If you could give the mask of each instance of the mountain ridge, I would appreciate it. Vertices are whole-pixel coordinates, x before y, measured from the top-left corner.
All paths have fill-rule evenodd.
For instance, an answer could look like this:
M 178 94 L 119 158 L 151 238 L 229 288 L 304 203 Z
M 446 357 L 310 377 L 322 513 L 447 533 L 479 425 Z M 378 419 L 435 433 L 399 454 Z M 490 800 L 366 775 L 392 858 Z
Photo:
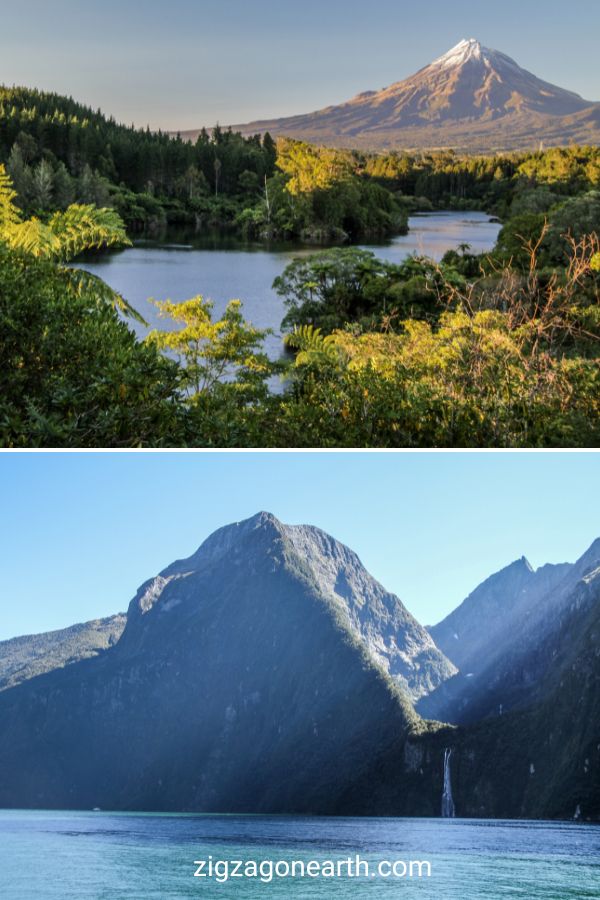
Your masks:
M 101 619 L 98 619 L 45 633 L 19 636 L 0 642 L 0 691 L 13 687 L 23 682 L 57 668 L 61 668 L 98 655 L 117 643 L 124 629 L 126 617 L 123 613 Z
M 141 586 L 129 605 L 126 628 L 112 646 L 64 666 L 60 654 L 51 657 L 57 665 L 0 692 L 0 807 L 93 808 L 164 811 L 439 816 L 445 751 L 453 749 L 452 777 L 458 815 L 486 818 L 536 817 L 570 818 L 578 806 L 584 819 L 600 819 L 600 540 L 595 541 L 576 563 L 532 569 L 524 556 L 482 583 L 461 607 L 474 625 L 459 631 L 476 648 L 477 629 L 484 632 L 498 610 L 511 614 L 485 635 L 475 679 L 483 681 L 478 713 L 468 721 L 446 724 L 424 720 L 426 703 L 460 678 L 435 667 L 445 655 L 429 657 L 430 638 L 401 604 L 367 573 L 355 552 L 314 526 L 286 526 L 266 512 L 214 532 L 191 556 L 176 561 Z M 420 669 L 431 669 L 441 683 L 424 696 Z M 408 651 L 395 658 L 406 637 Z
M 379 91 L 364 91 L 345 103 L 329 106 L 304 115 L 260 120 L 232 127 L 246 135 L 269 132 L 273 136 L 283 136 L 320 144 L 360 149 L 436 149 L 448 147 L 471 150 L 513 150 L 530 148 L 540 143 L 600 143 L 600 103 L 589 101 L 572 91 L 561 88 L 535 76 L 504 53 L 485 47 L 475 38 L 462 41 L 446 53 L 410 76 Z M 183 138 L 196 139 L 198 130 L 181 132 Z
M 45 674 L 0 693 L 0 806 L 91 808 L 225 812 L 346 812 L 363 808 L 369 797 L 348 790 L 357 774 L 375 765 L 382 753 L 400 754 L 410 732 L 436 729 L 421 722 L 404 690 L 370 654 L 330 593 L 320 586 L 312 568 L 301 559 L 274 517 L 257 517 L 214 536 L 191 557 L 144 584 L 130 603 L 127 624 L 119 641 L 104 654 Z M 406 810 L 417 812 L 430 792 L 419 773 L 406 773 Z M 434 812 L 437 784 L 426 802 Z
M 261 512 L 251 518 L 219 529 L 207 538 L 191 556 L 174 562 L 140 587 L 129 608 L 128 620 L 133 621 L 160 603 L 172 582 L 209 569 L 230 553 L 233 566 L 244 541 L 263 535 L 267 540 L 280 540 L 289 542 L 307 575 L 324 590 L 352 632 L 367 645 L 374 658 L 410 696 L 413 702 L 456 673 L 456 669 L 439 651 L 427 631 L 410 613 L 398 598 L 389 592 L 367 572 L 356 553 L 317 527 L 304 525 L 284 525 L 271 513 Z M 127 626 L 123 638 L 128 639 Z
M 586 580 L 596 581 L 600 562 L 600 539 L 596 539 L 575 563 L 544 566 L 528 573 L 523 581 L 510 580 L 515 563 L 485 581 L 452 613 L 430 631 L 436 643 L 459 668 L 459 673 L 416 704 L 421 715 L 459 724 L 472 723 L 534 702 L 539 693 L 539 686 L 547 677 L 561 642 L 561 631 L 573 614 L 573 598 L 585 588 Z

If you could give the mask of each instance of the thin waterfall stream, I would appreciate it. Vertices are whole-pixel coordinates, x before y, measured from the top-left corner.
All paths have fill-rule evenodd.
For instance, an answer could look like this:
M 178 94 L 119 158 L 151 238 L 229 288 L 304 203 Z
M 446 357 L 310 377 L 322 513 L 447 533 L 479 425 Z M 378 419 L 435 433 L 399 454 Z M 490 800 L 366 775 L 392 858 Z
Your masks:
M 452 749 L 446 749 L 444 756 L 444 784 L 442 800 L 442 818 L 456 818 L 456 813 L 452 792 L 451 777 L 450 762 L 452 754 Z

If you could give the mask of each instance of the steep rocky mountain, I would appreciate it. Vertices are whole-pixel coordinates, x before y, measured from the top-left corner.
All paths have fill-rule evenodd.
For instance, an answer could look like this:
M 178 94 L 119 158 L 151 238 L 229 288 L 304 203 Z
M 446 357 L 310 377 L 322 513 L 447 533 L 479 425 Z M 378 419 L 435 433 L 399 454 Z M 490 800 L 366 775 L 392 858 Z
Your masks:
M 321 530 L 311 526 L 290 526 L 277 522 L 269 513 L 261 513 L 256 519 L 224 527 L 209 537 L 191 558 L 174 563 L 141 589 L 140 606 L 148 609 L 160 599 L 166 586 L 191 572 L 197 573 L 232 555 L 236 557 L 240 540 L 248 531 L 253 532 L 256 523 L 264 525 L 270 523 L 279 530 L 294 556 L 300 560 L 304 574 L 313 582 L 342 623 L 367 650 L 371 658 L 383 668 L 414 702 L 457 673 L 457 669 L 440 651 L 429 634 L 408 611 L 398 597 L 386 591 L 365 569 L 356 553 Z M 129 609 L 128 623 L 137 618 L 137 606 Z M 124 638 L 129 639 L 129 625 Z
M 29 680 L 0 694 L 0 806 L 83 807 L 241 811 L 335 811 L 361 808 L 369 798 L 352 792 L 353 781 L 388 751 L 401 756 L 407 734 L 424 730 L 401 684 L 407 684 L 417 694 L 452 668 L 398 601 L 369 577 L 354 554 L 314 528 L 288 528 L 266 513 L 250 520 L 215 532 L 191 558 L 179 561 L 143 585 L 129 607 L 126 627 L 118 643 L 103 654 Z M 405 774 L 407 809 L 433 804 L 439 785 L 423 787 L 424 774 Z M 424 677 L 420 669 L 432 661 L 437 673 Z
M 521 560 L 489 579 L 468 597 L 463 604 L 441 623 L 430 630 L 436 642 L 457 665 L 460 673 L 421 701 L 417 706 L 422 715 L 455 723 L 472 723 L 492 716 L 501 715 L 511 709 L 529 705 L 544 697 L 545 676 L 554 666 L 554 659 L 563 646 L 564 635 L 575 610 L 573 597 L 580 594 L 581 586 L 600 566 L 600 540 L 597 540 L 574 565 L 544 566 L 535 573 L 526 560 Z
M 505 644 L 513 640 L 515 628 L 519 628 L 530 615 L 540 599 L 553 590 L 572 569 L 571 564 L 547 565 L 536 571 L 531 566 L 527 559 L 523 557 L 489 578 L 472 592 L 462 604 L 440 623 L 429 630 L 436 644 L 464 674 L 477 673 L 489 663 L 490 655 L 501 653 Z
M 446 748 L 452 750 L 451 773 L 457 816 L 480 818 L 531 818 L 600 820 L 600 541 L 596 542 L 541 603 L 546 606 L 546 615 L 534 616 L 521 627 L 515 626 L 513 652 L 507 648 L 503 660 L 497 660 L 495 669 L 467 682 L 473 692 L 469 699 L 474 706 L 479 697 L 479 709 L 471 709 L 465 726 L 410 735 L 404 747 L 404 767 L 409 771 L 428 771 L 433 779 L 441 768 Z M 379 760 L 372 799 L 374 811 L 392 811 L 402 806 L 402 779 L 398 778 L 398 757 L 391 753 Z M 452 679 L 433 694 L 448 692 L 456 680 Z M 488 680 L 478 695 L 476 685 L 483 675 Z M 417 707 L 421 709 L 431 698 L 424 698 Z M 485 615 L 481 615 L 481 628 L 485 631 Z M 515 567 L 507 578 L 515 578 Z M 367 786 L 360 782 L 356 791 Z
M 504 817 L 600 819 L 600 567 L 585 574 L 564 600 L 561 612 L 550 631 L 542 632 L 530 657 L 512 660 L 512 674 L 521 682 L 520 705 L 511 712 L 490 718 L 454 732 L 453 771 L 460 815 Z M 420 743 L 423 754 L 431 753 L 431 738 Z M 496 702 L 511 686 L 510 677 L 499 692 Z
M 506 150 L 537 146 L 541 142 L 554 145 L 572 142 L 595 143 L 600 142 L 600 104 L 588 101 L 576 94 L 541 80 L 503 53 L 484 47 L 475 39 L 462 41 L 447 53 L 412 76 L 381 91 L 368 91 L 341 105 L 329 107 L 309 114 L 280 119 L 258 121 L 234 128 L 246 134 L 267 132 L 324 144 L 373 149 L 391 147 L 414 149 L 452 147 L 458 150 L 476 151 L 489 149 Z M 193 138 L 198 132 L 189 132 L 186 136 Z
M 385 590 L 366 570 L 355 553 L 317 528 L 305 526 L 287 526 L 286 535 L 298 556 L 303 559 L 322 590 L 337 607 L 345 623 L 366 647 L 371 657 L 388 672 L 413 701 L 429 693 L 456 673 L 457 669 L 440 651 L 428 633 L 408 611 L 398 598 Z
M 119 614 L 108 618 L 97 620 L 48 633 L 24 636 L 0 642 L 0 691 L 50 671 L 96 656 L 115 644 L 122 634 L 126 620 L 125 615 Z
M 316 528 L 284 525 L 264 513 L 216 532 L 191 557 L 177 561 L 141 587 L 129 606 L 125 628 L 112 646 L 70 665 L 55 636 L 45 637 L 53 661 L 44 672 L 0 691 L 0 807 L 84 808 L 432 816 L 440 815 L 445 752 L 452 748 L 451 771 L 457 815 L 483 817 L 573 817 L 578 809 L 584 819 L 600 820 L 600 540 L 575 564 L 534 570 L 523 559 L 488 580 L 436 631 L 456 660 L 474 669 L 471 680 L 457 671 L 397 599 L 369 576 L 353 552 Z M 466 699 L 457 692 L 457 726 L 424 721 L 415 711 L 446 692 L 462 678 L 473 691 Z

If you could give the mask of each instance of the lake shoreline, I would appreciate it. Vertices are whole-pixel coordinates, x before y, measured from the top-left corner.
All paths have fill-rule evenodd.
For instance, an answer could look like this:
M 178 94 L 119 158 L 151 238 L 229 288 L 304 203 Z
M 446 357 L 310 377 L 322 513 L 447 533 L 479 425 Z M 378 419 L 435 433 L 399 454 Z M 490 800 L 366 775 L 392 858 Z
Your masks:
M 214 314 L 221 317 L 230 299 L 242 300 L 244 317 L 258 328 L 272 331 L 264 343 L 270 359 L 280 359 L 283 353 L 281 326 L 286 310 L 282 298 L 272 289 L 273 282 L 294 259 L 309 256 L 328 249 L 322 246 L 311 247 L 293 242 L 272 245 L 268 250 L 260 243 L 240 241 L 232 237 L 216 239 L 214 234 L 183 246 L 179 243 L 136 243 L 133 247 L 109 252 L 103 255 L 81 259 L 76 266 L 100 277 L 123 296 L 149 323 L 148 329 L 132 321 L 131 326 L 139 338 L 144 338 L 152 328 L 169 329 L 171 324 L 159 317 L 157 309 L 149 302 L 150 298 L 181 302 L 199 294 L 214 301 Z M 486 213 L 469 211 L 444 211 L 436 213 L 422 213 L 409 218 L 409 233 L 382 243 L 363 243 L 356 245 L 389 262 L 400 263 L 412 254 L 427 256 L 439 261 L 448 250 L 469 244 L 473 253 L 489 252 L 495 245 L 501 226 Z

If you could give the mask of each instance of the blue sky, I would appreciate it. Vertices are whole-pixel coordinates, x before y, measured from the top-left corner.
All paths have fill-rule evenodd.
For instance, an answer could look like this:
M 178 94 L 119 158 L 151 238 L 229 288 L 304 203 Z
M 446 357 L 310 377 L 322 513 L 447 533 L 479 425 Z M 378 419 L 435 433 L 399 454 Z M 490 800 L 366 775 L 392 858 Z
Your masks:
M 0 454 L 0 566 L 1 570 L 0 639 L 61 627 L 124 610 L 139 585 L 175 559 L 190 555 L 214 529 L 267 509 L 287 523 L 310 523 L 321 527 L 356 550 L 371 573 L 398 595 L 423 624 L 431 624 L 449 613 L 482 579 L 525 554 L 536 567 L 547 562 L 575 561 L 600 534 L 600 456 L 596 454 L 450 454 L 295 453 L 9 454 Z
M 304 112 L 346 100 L 360 91 L 379 88 L 406 77 L 466 37 L 476 37 L 485 45 L 504 51 L 541 77 L 576 91 L 593 100 L 600 100 L 600 71 L 596 62 L 600 23 L 600 6 L 585 0 L 530 2 L 509 0 L 499 3 L 435 0 L 419 3 L 391 0 L 304 0 L 294 3 L 271 0 L 104 0 L 100 3 L 82 3 L 78 0 L 30 0 L 3 8 L 0 32 L 0 82 L 23 84 L 72 95 L 127 122 L 171 129 L 241 122 L 256 118 Z

